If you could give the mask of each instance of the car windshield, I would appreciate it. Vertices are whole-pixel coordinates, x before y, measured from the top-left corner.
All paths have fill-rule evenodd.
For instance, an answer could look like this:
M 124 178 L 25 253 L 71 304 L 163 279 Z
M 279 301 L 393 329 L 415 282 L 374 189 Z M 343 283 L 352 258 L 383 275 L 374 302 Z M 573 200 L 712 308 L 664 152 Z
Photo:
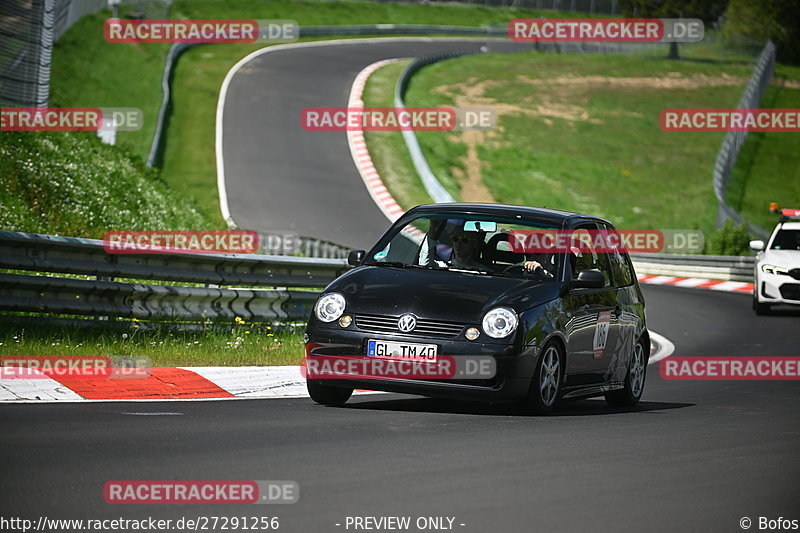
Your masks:
M 467 272 L 490 276 L 525 278 L 545 282 L 554 280 L 557 272 L 561 253 L 523 253 L 513 246 L 514 232 L 537 230 L 556 230 L 557 226 L 518 219 L 448 214 L 444 215 L 425 215 L 414 219 L 409 223 L 385 236 L 368 255 L 365 262 L 372 265 Z
M 781 229 L 777 233 L 771 245 L 771 249 L 782 250 L 800 250 L 800 230 Z

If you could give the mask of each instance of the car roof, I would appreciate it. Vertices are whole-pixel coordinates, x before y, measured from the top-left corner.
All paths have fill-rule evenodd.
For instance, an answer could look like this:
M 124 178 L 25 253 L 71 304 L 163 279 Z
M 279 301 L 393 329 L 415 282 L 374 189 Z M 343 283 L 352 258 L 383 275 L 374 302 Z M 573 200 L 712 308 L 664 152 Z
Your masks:
M 788 222 L 779 223 L 776 228 L 777 229 L 791 229 L 793 230 L 800 229 L 800 221 L 786 221 Z
M 427 204 L 418 206 L 408 211 L 405 215 L 434 213 L 443 214 L 460 214 L 498 216 L 498 217 L 519 216 L 526 219 L 546 222 L 564 227 L 572 227 L 580 222 L 588 221 L 595 222 L 602 222 L 614 226 L 608 221 L 598 217 L 577 213 L 543 207 L 537 207 L 489 203 L 441 203 L 437 204 Z

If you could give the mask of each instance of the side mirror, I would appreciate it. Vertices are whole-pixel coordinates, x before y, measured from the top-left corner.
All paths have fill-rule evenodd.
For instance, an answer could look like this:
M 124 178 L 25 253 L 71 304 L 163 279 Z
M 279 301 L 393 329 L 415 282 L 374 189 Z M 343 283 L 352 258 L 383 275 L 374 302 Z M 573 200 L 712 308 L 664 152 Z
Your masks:
M 760 251 L 764 250 L 765 246 L 765 244 L 763 240 L 754 240 L 750 241 L 749 246 L 752 250 L 756 251 Z
M 366 254 L 365 250 L 352 250 L 349 254 L 347 260 L 348 264 L 355 267 L 360 266 L 363 262 L 365 258 L 365 254 Z
M 603 288 L 605 285 L 605 278 L 603 274 L 596 270 L 581 270 L 578 275 L 577 278 L 571 281 L 571 288 L 594 288 L 592 289 Z

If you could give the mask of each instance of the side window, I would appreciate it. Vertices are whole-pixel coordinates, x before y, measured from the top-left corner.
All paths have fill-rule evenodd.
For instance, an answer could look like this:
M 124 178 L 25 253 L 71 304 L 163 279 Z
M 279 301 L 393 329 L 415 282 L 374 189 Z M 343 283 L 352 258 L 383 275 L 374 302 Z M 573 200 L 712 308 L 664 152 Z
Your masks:
M 606 282 L 604 287 L 611 287 L 613 278 L 610 264 L 608 254 L 595 250 L 590 246 L 583 246 L 582 251 L 572 254 L 575 256 L 574 263 L 575 266 L 573 276 L 582 270 L 598 270 L 603 274 Z M 574 232 L 574 237 L 586 243 L 590 243 L 594 242 L 595 233 L 598 228 L 593 224 L 576 229 Z
M 616 287 L 622 287 L 630 285 L 633 283 L 633 277 L 626 257 L 620 251 L 612 250 L 608 254 L 611 266 L 611 269 Z M 617 232 L 613 227 L 606 226 L 603 228 L 610 232 Z

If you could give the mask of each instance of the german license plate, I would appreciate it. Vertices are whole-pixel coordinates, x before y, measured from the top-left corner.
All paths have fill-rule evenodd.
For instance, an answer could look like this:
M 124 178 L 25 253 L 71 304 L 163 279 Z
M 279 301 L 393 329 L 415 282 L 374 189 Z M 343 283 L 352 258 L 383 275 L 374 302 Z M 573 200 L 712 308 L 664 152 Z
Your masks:
M 413 361 L 434 362 L 437 360 L 437 345 L 431 344 L 405 343 L 370 339 L 368 340 L 367 355 L 371 357 Z

